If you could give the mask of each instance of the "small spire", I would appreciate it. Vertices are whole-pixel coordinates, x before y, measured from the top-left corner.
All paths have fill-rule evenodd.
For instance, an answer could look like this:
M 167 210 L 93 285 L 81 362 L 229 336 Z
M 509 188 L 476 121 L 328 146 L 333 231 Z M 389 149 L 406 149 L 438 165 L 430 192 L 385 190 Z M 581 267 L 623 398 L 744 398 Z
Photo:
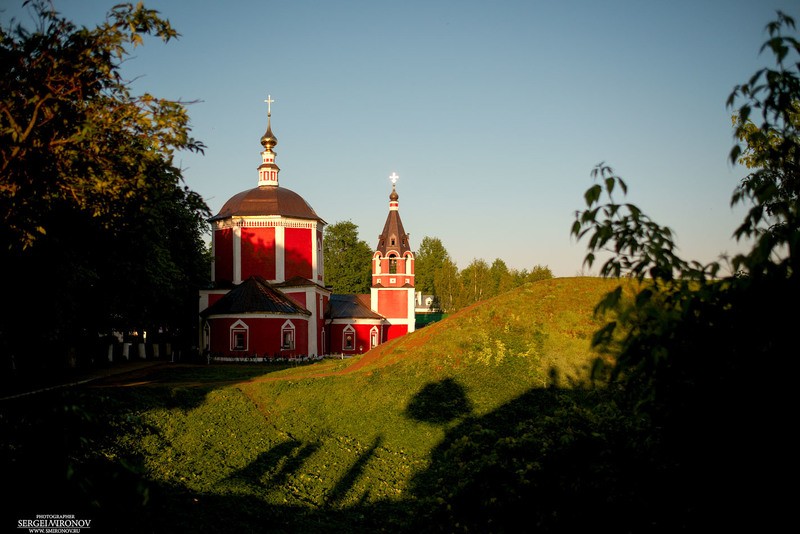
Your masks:
M 267 130 L 261 139 L 261 143 L 266 150 L 270 151 L 278 144 L 277 139 L 272 132 L 271 127 L 271 105 L 274 101 L 269 94 L 268 97 L 264 102 L 268 104 L 268 125 Z
M 258 186 L 278 186 L 278 174 L 280 169 L 275 163 L 275 159 L 276 155 L 273 149 L 278 143 L 277 139 L 271 129 L 271 105 L 274 101 L 269 94 L 268 97 L 264 102 L 268 104 L 268 125 L 266 131 L 260 141 L 265 150 L 261 153 L 262 159 L 262 164 L 258 167 L 259 175 Z
M 396 184 L 399 178 L 396 172 L 393 172 L 389 178 L 392 183 L 392 191 L 390 195 L 390 201 L 395 202 L 400 198 L 396 191 Z

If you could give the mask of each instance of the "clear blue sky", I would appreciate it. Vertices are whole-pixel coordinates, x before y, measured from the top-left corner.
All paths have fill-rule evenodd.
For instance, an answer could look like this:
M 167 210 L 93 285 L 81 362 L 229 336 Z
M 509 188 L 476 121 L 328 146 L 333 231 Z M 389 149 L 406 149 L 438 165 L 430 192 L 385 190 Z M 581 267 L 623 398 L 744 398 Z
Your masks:
M 399 173 L 400 212 L 415 249 L 424 236 L 439 237 L 461 269 L 475 258 L 503 259 L 512 269 L 548 265 L 558 277 L 580 273 L 585 247 L 569 238 L 569 230 L 595 164 L 605 160 L 629 183 L 629 198 L 659 223 L 674 228 L 683 257 L 706 262 L 738 249 L 730 237 L 743 212 L 729 209 L 730 195 L 745 169 L 730 166 L 727 157 L 733 141 L 726 100 L 730 90 L 772 59 L 757 52 L 765 38 L 764 27 L 778 8 L 800 19 L 800 4 L 793 0 L 474 1 L 154 1 L 144 4 L 161 12 L 183 36 L 167 45 L 150 39 L 124 67 L 137 92 L 149 91 L 159 97 L 200 101 L 189 107 L 194 135 L 208 146 L 205 156 L 180 155 L 187 184 L 203 196 L 215 213 L 231 195 L 256 186 L 261 137 L 266 127 L 266 95 L 273 95 L 272 120 L 281 185 L 302 195 L 329 224 L 349 219 L 358 225 L 362 239 L 374 247 L 387 215 L 391 172 Z M 97 24 L 116 1 L 54 0 L 55 8 L 72 20 L 85 25 Z M 13 14 L 29 21 L 18 1 L 0 0 L 4 26 Z

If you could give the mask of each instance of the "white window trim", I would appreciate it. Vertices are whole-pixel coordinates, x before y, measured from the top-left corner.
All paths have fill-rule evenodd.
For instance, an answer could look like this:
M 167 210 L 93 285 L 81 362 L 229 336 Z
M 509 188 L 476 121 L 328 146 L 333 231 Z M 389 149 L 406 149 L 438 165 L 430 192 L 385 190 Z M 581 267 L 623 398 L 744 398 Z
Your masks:
M 281 328 L 281 350 L 295 350 L 296 346 L 296 329 L 294 325 L 290 319 L 284 322 Z M 284 332 L 291 332 L 291 347 L 284 346 Z
M 238 320 L 232 324 L 229 330 L 229 343 L 231 351 L 246 352 L 249 350 L 249 326 L 241 320 Z M 243 330 L 244 336 L 244 348 L 235 348 L 234 334 Z
M 352 326 L 348 324 L 343 330 L 342 337 L 342 351 L 348 351 L 355 350 L 355 343 L 357 339 L 356 332 Z M 352 334 L 353 342 L 352 346 L 348 348 L 346 343 L 346 339 L 348 334 Z
M 380 334 L 379 330 L 377 326 L 373 326 L 370 332 L 370 348 L 374 348 L 380 344 Z

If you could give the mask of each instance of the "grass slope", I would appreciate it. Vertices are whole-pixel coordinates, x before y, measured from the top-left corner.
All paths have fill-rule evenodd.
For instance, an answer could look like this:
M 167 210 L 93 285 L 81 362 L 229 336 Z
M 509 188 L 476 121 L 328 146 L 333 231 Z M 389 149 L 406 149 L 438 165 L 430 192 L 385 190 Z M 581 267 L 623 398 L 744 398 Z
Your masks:
M 492 517 L 475 517 L 471 508 L 480 501 L 486 510 L 513 503 L 528 482 L 502 482 L 506 476 L 526 478 L 542 469 L 543 454 L 560 410 L 576 401 L 553 394 L 554 378 L 567 387 L 593 359 L 588 343 L 599 324 L 591 315 L 595 303 L 617 283 L 595 278 L 569 278 L 537 282 L 480 303 L 357 358 L 289 368 L 217 366 L 166 370 L 148 385 L 125 388 L 88 388 L 0 405 L 3 428 L 6 468 L 20 479 L 41 477 L 57 479 L 66 468 L 70 481 L 51 480 L 45 492 L 40 481 L 21 484 L 17 505 L 36 514 L 51 511 L 30 506 L 32 495 L 63 507 L 65 502 L 98 518 L 97 527 L 113 525 L 115 531 L 250 531 L 427 530 L 438 524 L 452 531 L 472 525 L 491 530 Z M 53 446 L 67 455 L 44 453 L 29 437 L 46 428 L 60 427 L 63 439 Z M 486 477 L 472 477 L 488 468 L 502 469 L 491 480 L 501 480 L 484 502 L 472 495 Z M 562 437 L 570 432 L 559 427 L 555 432 Z M 464 512 L 468 520 L 455 528 Z

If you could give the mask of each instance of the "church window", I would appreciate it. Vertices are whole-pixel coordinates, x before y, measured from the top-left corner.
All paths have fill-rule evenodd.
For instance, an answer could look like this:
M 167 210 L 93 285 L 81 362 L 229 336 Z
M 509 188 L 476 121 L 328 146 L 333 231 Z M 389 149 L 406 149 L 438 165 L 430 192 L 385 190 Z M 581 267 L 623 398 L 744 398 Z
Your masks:
M 287 320 L 282 327 L 281 348 L 283 350 L 293 350 L 295 347 L 295 328 L 291 321 Z
M 249 342 L 249 328 L 243 321 L 239 320 L 234 323 L 230 328 L 230 351 L 247 351 Z
M 391 245 L 394 246 L 395 244 L 395 238 L 392 238 L 391 241 Z
M 282 350 L 290 350 L 294 349 L 294 331 L 290 330 L 284 330 L 282 333 Z
M 203 345 L 205 350 L 209 350 L 210 346 L 210 339 L 211 333 L 210 326 L 207 322 L 204 324 L 203 331 Z
M 370 340 L 370 347 L 373 348 L 377 346 L 378 344 L 378 331 L 377 327 L 373 327 L 371 331 Z
M 355 331 L 351 325 L 348 325 L 345 329 L 343 333 L 343 340 L 342 347 L 344 351 L 349 351 L 354 350 L 355 344 Z
M 389 259 L 389 273 L 392 274 L 396 274 L 397 272 L 397 259 L 393 257 Z

